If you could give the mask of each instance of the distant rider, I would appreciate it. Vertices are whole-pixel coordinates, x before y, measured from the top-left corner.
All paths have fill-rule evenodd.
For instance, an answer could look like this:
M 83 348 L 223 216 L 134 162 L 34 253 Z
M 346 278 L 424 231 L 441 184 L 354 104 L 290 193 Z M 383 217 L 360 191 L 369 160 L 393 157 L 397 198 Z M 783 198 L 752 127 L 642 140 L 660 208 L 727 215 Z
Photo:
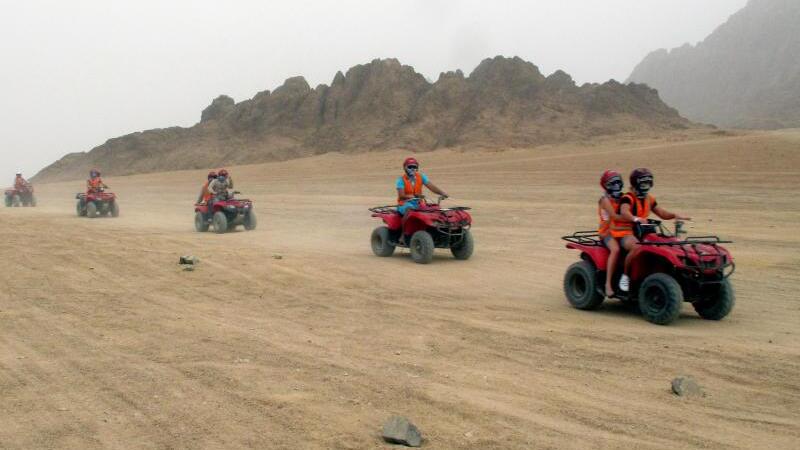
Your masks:
M 213 206 L 216 202 L 228 199 L 228 190 L 233 188 L 233 184 L 226 169 L 221 169 L 217 172 L 217 176 L 208 183 L 209 198 L 207 202 L 208 206 L 208 213 L 213 215 Z
M 620 247 L 618 239 L 611 235 L 611 220 L 621 220 L 619 213 L 620 201 L 624 184 L 619 172 L 612 170 L 607 170 L 601 175 L 600 185 L 604 189 L 604 193 L 598 201 L 598 210 L 599 222 L 598 233 L 603 243 L 609 250 L 606 272 L 605 293 L 607 297 L 611 297 L 615 294 L 612 284 L 612 279 L 620 252 Z
M 18 191 L 26 191 L 29 187 L 29 182 L 25 179 L 23 177 L 21 171 L 18 170 L 14 181 L 14 189 Z
M 90 177 L 87 181 L 87 193 L 96 193 L 100 192 L 104 189 L 107 189 L 108 187 L 102 180 L 100 172 L 96 169 L 92 169 L 90 172 Z
M 621 290 L 626 293 L 630 288 L 630 280 L 627 274 L 632 254 L 638 240 L 634 235 L 633 230 L 636 223 L 646 223 L 651 211 L 664 220 L 691 220 L 691 218 L 667 210 L 658 205 L 654 196 L 649 194 L 650 189 L 654 186 L 654 177 L 651 171 L 645 168 L 637 168 L 631 172 L 629 179 L 631 190 L 620 199 L 620 220 L 613 220 L 611 225 L 612 235 L 621 239 L 622 246 L 628 253 L 625 262 L 624 271 L 619 284 Z
M 421 200 L 424 200 L 423 190 L 423 186 L 427 187 L 433 192 L 445 198 L 449 196 L 445 192 L 429 181 L 428 177 L 423 173 L 419 171 L 419 163 L 415 158 L 409 157 L 404 161 L 403 166 L 404 173 L 396 180 L 396 188 L 398 196 L 398 206 L 397 211 L 401 214 L 405 215 L 408 211 L 419 209 Z

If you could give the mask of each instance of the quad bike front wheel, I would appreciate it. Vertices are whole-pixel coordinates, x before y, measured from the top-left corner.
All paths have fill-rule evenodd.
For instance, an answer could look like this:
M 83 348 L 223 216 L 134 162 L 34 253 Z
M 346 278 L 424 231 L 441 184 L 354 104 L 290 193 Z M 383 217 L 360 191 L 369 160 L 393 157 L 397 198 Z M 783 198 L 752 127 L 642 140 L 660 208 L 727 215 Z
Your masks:
M 21 199 L 19 195 L 14 195 L 12 198 L 12 206 L 15 207 L 19 207 L 21 204 Z
M 96 204 L 93 202 L 89 202 L 86 206 L 86 216 L 91 219 L 92 218 L 96 218 L 98 214 L 98 210 Z
M 196 232 L 207 232 L 209 228 L 209 224 L 206 219 L 204 214 L 200 212 L 196 212 L 194 223 Z
M 371 235 L 370 241 L 372 250 L 375 255 L 381 257 L 389 257 L 395 252 L 395 246 L 390 243 L 390 232 L 387 226 L 381 226 L 374 229 Z
M 37 201 L 35 196 L 31 196 L 30 201 L 29 203 L 31 207 L 36 207 L 37 205 Z
M 672 323 L 679 317 L 684 299 L 682 290 L 678 282 L 670 275 L 663 273 L 654 273 L 645 278 L 639 290 L 639 307 L 641 312 L 645 319 L 655 324 L 662 325 L 666 325 Z
M 410 252 L 413 261 L 420 264 L 427 264 L 432 261 L 434 249 L 434 242 L 432 236 L 426 231 L 422 230 L 414 233 L 411 238 L 410 243 Z
M 212 223 L 213 221 L 214 231 L 218 234 L 225 233 L 228 229 L 228 221 L 224 212 L 218 211 L 213 216 Z
M 113 201 L 110 206 L 110 215 L 113 217 L 119 217 L 120 212 L 119 207 L 119 205 L 115 202 L 117 201 Z
M 79 217 L 83 217 L 86 216 L 86 209 L 85 209 L 83 201 L 79 200 L 76 204 L 76 212 Z
M 717 292 L 713 295 L 709 297 L 692 303 L 693 307 L 702 318 L 709 320 L 720 320 L 727 316 L 733 308 L 735 303 L 735 293 L 729 279 L 725 279 L 721 283 Z
M 257 217 L 254 211 L 250 209 L 245 216 L 243 225 L 246 231 L 250 231 L 256 229 L 257 225 Z
M 566 272 L 563 283 L 565 295 L 570 305 L 577 309 L 584 310 L 594 310 L 600 307 L 604 300 L 604 296 L 598 291 L 597 280 L 597 272 L 595 267 L 590 261 L 582 260 L 571 265 Z
M 5 198 L 5 207 L 11 207 L 12 205 L 12 200 L 11 196 L 6 195 Z
M 469 259 L 472 255 L 474 250 L 474 240 L 470 231 L 471 230 L 464 230 L 462 240 L 456 245 L 451 247 L 451 252 L 456 260 L 465 260 Z

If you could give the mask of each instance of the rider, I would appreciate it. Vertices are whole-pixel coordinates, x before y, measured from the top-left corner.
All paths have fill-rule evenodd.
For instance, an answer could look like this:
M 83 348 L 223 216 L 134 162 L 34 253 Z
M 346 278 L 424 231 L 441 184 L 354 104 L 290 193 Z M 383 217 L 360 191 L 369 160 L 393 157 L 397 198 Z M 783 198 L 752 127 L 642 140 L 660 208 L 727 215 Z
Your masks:
M 211 181 L 217 178 L 217 173 L 214 171 L 210 171 L 207 176 L 207 181 L 203 185 L 199 196 L 197 202 L 199 204 L 205 204 L 210 200 L 211 196 L 209 189 L 209 185 Z
M 598 233 L 602 241 L 609 251 L 609 254 L 606 271 L 605 294 L 609 297 L 614 296 L 614 290 L 611 282 L 615 269 L 619 254 L 620 248 L 618 240 L 612 235 L 610 227 L 611 221 L 620 219 L 619 212 L 620 199 L 622 196 L 623 181 L 619 172 L 612 170 L 607 170 L 601 175 L 600 184 L 604 191 L 598 202 L 598 208 L 599 224 Z
M 207 187 L 209 195 L 207 202 L 209 215 L 213 213 L 213 206 L 216 202 L 227 199 L 228 194 L 228 190 L 233 188 L 233 181 L 229 178 L 227 170 L 221 168 L 217 173 L 216 179 L 210 180 Z
M 631 172 L 629 180 L 632 189 L 621 198 L 619 212 L 620 220 L 612 220 L 611 227 L 612 235 L 621 238 L 622 247 L 628 252 L 625 262 L 624 271 L 619 284 L 620 288 L 624 293 L 629 290 L 630 280 L 627 274 L 633 249 L 638 240 L 633 233 L 634 223 L 646 223 L 651 211 L 664 220 L 691 220 L 690 217 L 671 212 L 658 205 L 654 196 L 648 194 L 654 183 L 654 177 L 651 171 L 645 168 L 637 168 Z
M 422 192 L 422 187 L 425 186 L 435 193 L 445 198 L 449 196 L 445 192 L 429 181 L 428 177 L 423 173 L 419 172 L 419 163 L 414 157 L 405 158 L 403 165 L 404 174 L 397 179 L 396 186 L 398 197 L 398 206 L 397 211 L 404 216 L 407 211 L 420 208 L 420 200 L 424 199 Z
M 107 189 L 108 187 L 102 180 L 100 176 L 100 172 L 96 169 L 92 169 L 90 172 L 90 177 L 87 181 L 87 193 L 94 193 L 99 192 L 103 189 Z
M 18 191 L 22 191 L 26 189 L 29 185 L 28 180 L 24 179 L 22 175 L 21 170 L 17 170 L 16 175 L 14 182 L 14 189 Z

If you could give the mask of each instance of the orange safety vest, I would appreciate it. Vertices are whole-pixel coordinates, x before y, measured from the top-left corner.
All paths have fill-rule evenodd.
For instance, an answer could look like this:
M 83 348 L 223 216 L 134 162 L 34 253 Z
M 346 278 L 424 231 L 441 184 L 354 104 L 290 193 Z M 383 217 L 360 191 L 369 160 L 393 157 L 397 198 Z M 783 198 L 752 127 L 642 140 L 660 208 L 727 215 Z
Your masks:
M 643 219 L 647 219 L 653 206 L 655 203 L 655 197 L 649 194 L 643 199 L 638 198 L 635 194 L 629 192 L 624 195 L 631 200 L 631 213 L 636 217 Z M 633 234 L 633 224 L 634 223 L 622 220 L 612 220 L 610 222 L 610 227 L 611 235 L 616 238 L 621 238 Z
M 204 184 L 202 190 L 202 201 L 206 203 L 211 199 L 213 195 L 212 194 L 209 190 L 208 188 L 211 180 L 207 180 Z
M 404 189 L 404 194 L 409 195 L 418 196 L 422 194 L 423 182 L 421 173 L 417 173 L 414 178 L 414 182 L 413 187 L 407 173 L 403 175 Z M 407 200 L 400 197 L 398 197 L 398 205 L 403 205 Z
M 607 198 L 610 202 L 612 207 L 617 214 L 619 213 L 619 200 L 615 199 L 611 197 L 607 195 L 603 195 L 598 202 L 598 216 L 599 220 L 598 233 L 603 238 L 609 236 L 609 231 L 611 219 L 608 215 L 607 211 L 602 207 L 601 203 L 603 198 Z
M 102 186 L 103 184 L 102 179 L 99 177 L 95 178 L 92 178 L 88 180 L 87 179 L 87 184 L 90 189 L 96 189 Z

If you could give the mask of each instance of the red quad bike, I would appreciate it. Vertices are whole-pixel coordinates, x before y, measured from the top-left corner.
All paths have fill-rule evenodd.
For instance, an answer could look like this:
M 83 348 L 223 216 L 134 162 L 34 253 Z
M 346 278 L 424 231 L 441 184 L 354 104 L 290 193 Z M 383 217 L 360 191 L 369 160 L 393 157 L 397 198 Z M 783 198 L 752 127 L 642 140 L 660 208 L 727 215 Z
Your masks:
M 370 208 L 373 217 L 381 218 L 385 225 L 375 229 L 371 236 L 371 247 L 376 256 L 387 257 L 392 255 L 396 247 L 409 248 L 413 261 L 424 265 L 432 261 L 434 248 L 448 248 L 456 259 L 465 260 L 470 258 L 474 249 L 474 241 L 470 231 L 472 220 L 467 207 L 441 208 L 440 204 L 444 197 L 439 197 L 436 203 L 426 203 L 420 199 L 420 209 L 410 211 L 404 216 L 397 212 L 397 206 L 386 206 Z
M 233 193 L 228 195 L 226 199 L 213 203 L 213 211 L 209 212 L 207 204 L 195 204 L 195 229 L 199 232 L 206 232 L 213 223 L 215 233 L 224 233 L 228 231 L 232 231 L 239 225 L 243 225 L 246 230 L 254 230 L 257 225 L 257 220 L 252 201 L 247 199 L 237 199 L 233 196 L 241 193 L 235 190 Z
M 99 216 L 104 217 L 110 215 L 113 217 L 119 217 L 119 208 L 116 195 L 110 192 L 106 192 L 101 189 L 96 191 L 76 194 L 77 203 L 76 206 L 76 212 L 79 217 L 95 218 Z
M 10 188 L 5 191 L 5 207 L 17 207 L 21 206 L 28 207 L 35 207 L 37 204 L 34 194 L 33 186 L 29 185 L 20 189 Z
M 680 237 L 685 234 L 682 222 L 676 221 L 673 235 L 655 219 L 636 227 L 635 233 L 640 241 L 634 250 L 630 266 L 630 289 L 628 293 L 617 291 L 613 296 L 629 304 L 638 304 L 639 310 L 646 320 L 659 325 L 670 324 L 678 318 L 684 301 L 690 302 L 701 317 L 710 320 L 719 320 L 730 314 L 735 302 L 734 290 L 729 278 L 736 268 L 730 252 L 719 244 L 733 242 L 724 241 L 715 236 Z M 585 231 L 562 237 L 567 241 L 566 248 L 581 251 L 581 260 L 568 267 L 564 280 L 564 290 L 568 301 L 573 307 L 583 310 L 598 309 L 605 299 L 604 290 L 608 252 L 595 231 Z M 611 278 L 616 290 L 621 274 L 625 253 L 621 252 L 618 272 Z

